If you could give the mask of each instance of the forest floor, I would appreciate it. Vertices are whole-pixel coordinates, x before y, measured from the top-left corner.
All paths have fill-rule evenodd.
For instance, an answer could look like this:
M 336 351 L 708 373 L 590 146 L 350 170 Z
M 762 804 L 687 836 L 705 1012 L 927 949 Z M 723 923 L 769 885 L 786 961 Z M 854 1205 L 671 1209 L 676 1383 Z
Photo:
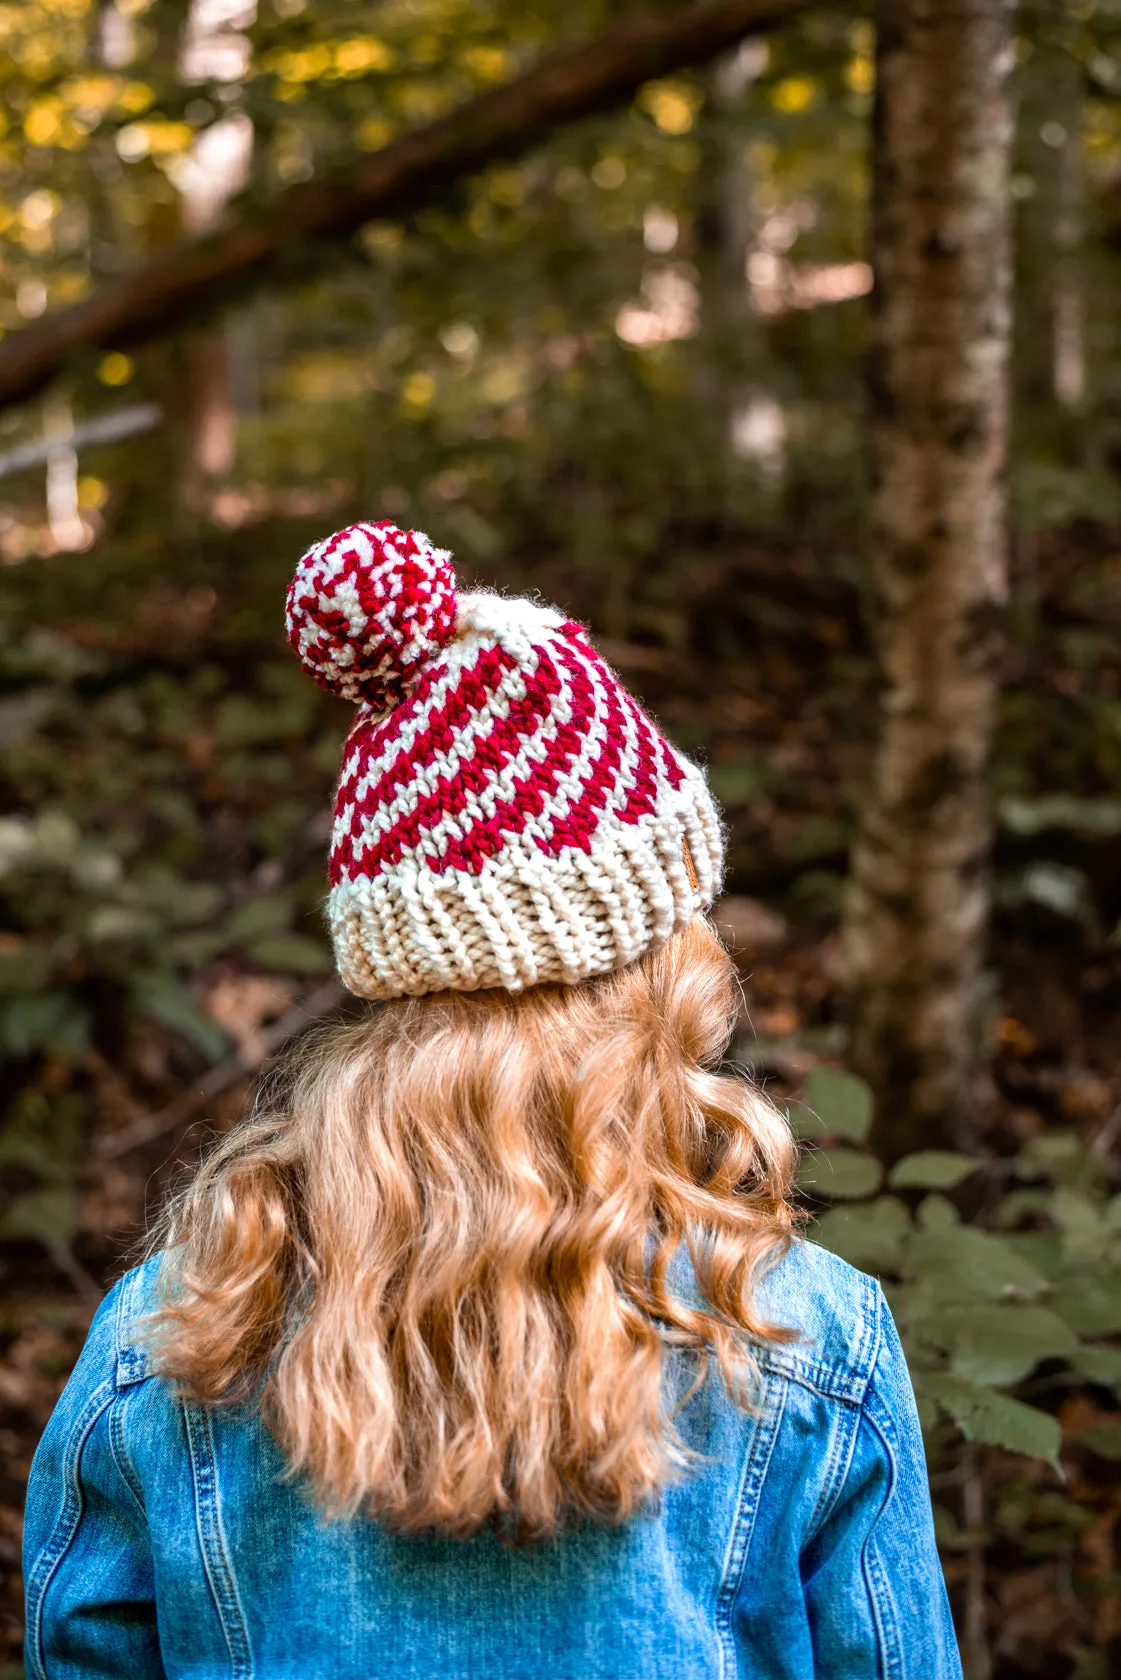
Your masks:
M 816 1061 L 843 1059 L 837 911 L 855 787 L 866 765 L 874 708 L 870 663 L 851 589 L 822 577 L 809 552 L 752 550 L 694 580 L 694 624 L 721 622 L 721 633 L 692 638 L 688 656 L 635 640 L 600 644 L 684 746 L 704 752 L 731 819 L 731 893 L 719 915 L 743 971 L 746 1016 L 740 1051 L 777 1098 L 794 1095 Z M 237 1120 L 253 1084 L 252 1072 L 236 1073 L 219 1095 L 185 1113 L 183 1099 L 204 1075 L 161 1026 L 138 1023 L 118 1059 L 89 1052 L 81 1075 L 92 1121 L 83 1171 L 79 1241 L 63 1265 L 28 1245 L 0 1249 L 0 1567 L 0 1680 L 21 1674 L 18 1563 L 21 1504 L 32 1452 L 79 1349 L 100 1289 L 126 1266 L 142 1240 L 146 1215 L 209 1137 Z M 994 1062 L 986 1145 L 1009 1153 L 1047 1125 L 1073 1126 L 1089 1140 L 1121 1130 L 1121 948 L 1107 937 L 1121 910 L 1121 839 L 1030 827 L 999 834 L 990 1031 Z M 1121 1469 L 1070 1447 L 1065 1488 L 1049 1469 L 994 1455 L 989 1463 L 990 1492 L 1034 1488 L 1036 1517 L 1014 1536 L 993 1532 L 986 1549 L 984 1585 L 996 1680 L 1097 1680 L 1121 1640 Z M 1121 652 L 1112 622 L 1121 615 L 1121 536 L 1085 531 L 1042 546 L 1033 567 L 1039 629 L 1010 647 L 999 789 L 1108 801 L 1109 785 L 1096 734 L 1121 687 Z M 322 987 L 227 962 L 211 989 L 250 1069 L 270 1024 Z M 1086 897 L 1025 891 L 1025 873 L 1043 861 L 1058 881 L 1086 883 Z M 113 1149 L 174 1101 L 173 1122 L 136 1148 Z M 960 1600 L 966 1566 L 963 1553 L 946 1556 L 951 1592 Z M 1086 1425 L 1088 1399 L 1068 1400 L 1070 1434 Z M 706 609 L 729 600 L 744 603 L 742 624 Z M 1102 553 L 1117 552 L 1107 599 L 1101 596 Z M 1053 1522 L 1046 1521 L 1048 1489 L 1057 1495 Z M 1090 601 L 1079 580 L 1097 578 Z

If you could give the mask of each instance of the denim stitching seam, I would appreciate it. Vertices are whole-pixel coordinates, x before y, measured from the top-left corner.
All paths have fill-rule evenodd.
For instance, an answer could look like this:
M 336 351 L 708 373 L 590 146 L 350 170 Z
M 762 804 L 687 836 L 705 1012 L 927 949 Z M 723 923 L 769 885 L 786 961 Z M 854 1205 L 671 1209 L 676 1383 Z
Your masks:
M 721 1673 L 734 1672 L 736 1662 L 734 1644 L 731 1634 L 731 1610 L 741 1582 L 759 1505 L 759 1494 L 767 1473 L 788 1395 L 788 1384 L 783 1380 L 774 1406 L 759 1417 L 745 1462 L 737 1497 L 736 1513 L 715 1610 L 715 1620 L 721 1657 Z
M 831 1434 L 830 1458 L 823 1478 L 818 1500 L 806 1530 L 807 1537 L 812 1538 L 826 1523 L 841 1494 L 850 1468 L 858 1434 L 861 1410 L 849 1407 L 842 1410 L 840 1428 Z M 860 1337 L 853 1364 L 854 1371 L 866 1389 L 878 1354 L 880 1338 L 880 1307 L 882 1298 L 878 1287 L 865 1278 L 861 1292 L 862 1313 Z M 873 1350 L 873 1357 L 868 1356 L 869 1345 Z
M 115 1329 L 118 1383 L 128 1385 L 145 1380 L 149 1374 L 147 1355 L 145 1351 L 136 1347 L 129 1339 L 128 1328 L 136 1315 L 136 1299 L 141 1283 L 143 1268 L 138 1268 L 126 1276 L 117 1306 Z
M 824 1475 L 816 1504 L 805 1530 L 807 1543 L 815 1537 L 826 1524 L 843 1490 L 851 1465 L 859 1430 L 860 1410 L 846 1407 L 841 1409 L 837 1428 L 831 1432 L 830 1458 Z
M 117 1404 L 110 1408 L 108 1416 L 108 1429 L 110 1450 L 115 1466 L 133 1501 L 142 1520 L 147 1521 L 142 1488 L 131 1461 L 124 1438 L 123 1427 L 123 1411 L 125 1396 L 119 1394 Z
M 184 1402 L 183 1409 L 195 1483 L 196 1518 L 206 1574 L 231 1659 L 231 1680 L 252 1680 L 253 1664 L 247 1626 L 228 1551 L 220 1514 L 213 1439 L 209 1416 L 202 1408 Z
M 890 1582 L 875 1548 L 876 1523 L 872 1523 L 862 1551 L 862 1566 L 876 1622 L 885 1680 L 892 1676 L 905 1680 L 898 1612 L 891 1590 Z M 885 1411 L 883 1418 L 874 1415 L 874 1392 L 870 1397 L 873 1405 L 865 1407 L 864 1416 L 881 1440 L 889 1468 L 889 1479 L 877 1518 L 884 1514 L 895 1492 L 898 1478 L 895 1433 L 890 1413 Z
M 75 1422 L 66 1449 L 63 1465 L 65 1496 L 54 1530 L 29 1573 L 27 1597 L 27 1654 L 31 1670 L 31 1680 L 46 1680 L 45 1659 L 42 1648 L 42 1616 L 45 1597 L 52 1578 L 75 1535 L 84 1507 L 84 1501 L 78 1477 L 79 1465 L 85 1442 L 101 1414 L 114 1398 L 116 1389 L 108 1378 L 94 1390 Z
M 755 1354 L 760 1368 L 796 1382 L 830 1399 L 839 1400 L 858 1407 L 862 1403 L 867 1384 L 867 1376 L 850 1368 L 832 1366 L 785 1350 L 781 1352 L 763 1352 Z M 861 1353 L 863 1349 L 864 1333 L 862 1333 Z
M 858 1407 L 863 1404 L 878 1354 L 881 1337 L 880 1308 L 882 1297 L 879 1287 L 871 1278 L 861 1276 L 859 1337 L 852 1362 L 844 1366 L 812 1358 L 806 1353 L 795 1348 L 764 1346 L 755 1352 L 760 1367 L 791 1379 L 830 1399 L 841 1400 Z

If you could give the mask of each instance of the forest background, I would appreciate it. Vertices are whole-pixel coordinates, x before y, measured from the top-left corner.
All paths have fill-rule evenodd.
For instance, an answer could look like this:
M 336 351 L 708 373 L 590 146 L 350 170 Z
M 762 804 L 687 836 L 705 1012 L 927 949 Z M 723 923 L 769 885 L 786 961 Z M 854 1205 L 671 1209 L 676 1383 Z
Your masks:
M 934 0 L 838 5 L 520 0 L 28 0 L 0 6 L 0 902 L 0 1498 L 4 1677 L 19 1676 L 18 1518 L 30 1456 L 103 1285 L 126 1265 L 151 1202 L 241 1110 L 261 1062 L 306 1021 L 340 1004 L 320 918 L 331 790 L 348 713 L 303 676 L 283 641 L 282 592 L 304 547 L 352 518 L 386 515 L 453 548 L 461 579 L 538 592 L 578 613 L 676 742 L 705 761 L 730 825 L 728 892 L 717 917 L 742 966 L 747 1011 L 735 1053 L 789 1109 L 807 1147 L 802 1179 L 816 1237 L 883 1278 L 906 1339 L 926 1430 L 940 1541 L 970 1679 L 1102 1680 L 1121 1665 L 1121 806 L 1121 12 L 1119 0 L 965 0 L 948 21 Z

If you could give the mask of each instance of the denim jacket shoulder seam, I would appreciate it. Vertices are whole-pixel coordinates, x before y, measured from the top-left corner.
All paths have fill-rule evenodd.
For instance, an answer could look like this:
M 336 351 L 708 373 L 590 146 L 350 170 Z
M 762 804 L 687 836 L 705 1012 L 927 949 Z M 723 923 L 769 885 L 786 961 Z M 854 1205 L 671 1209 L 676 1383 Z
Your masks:
M 863 1383 L 844 1367 L 831 1366 L 785 1350 L 778 1352 L 756 1353 L 755 1357 L 761 1369 L 795 1382 L 825 1398 L 845 1403 L 858 1409 L 863 1402 Z
M 100 1417 L 118 1395 L 113 1378 L 106 1378 L 89 1396 L 74 1422 L 67 1440 L 63 1461 L 64 1499 L 52 1532 L 29 1570 L 27 1585 L 27 1655 L 31 1680 L 46 1680 L 46 1668 L 42 1645 L 42 1619 L 44 1602 L 52 1579 L 74 1538 L 80 1522 L 85 1503 L 79 1479 L 80 1460 L 87 1440 Z
M 759 1503 L 760 1493 L 768 1472 L 785 1409 L 788 1387 L 784 1379 L 770 1409 L 759 1416 L 743 1461 L 734 1517 L 715 1603 L 715 1622 L 721 1661 L 721 1680 L 728 1672 L 735 1673 L 736 1661 L 731 1629 L 732 1610 L 741 1585 Z
M 207 1408 L 184 1400 L 181 1403 L 191 1462 L 198 1535 L 205 1573 L 231 1661 L 231 1680 L 253 1680 L 254 1664 L 247 1622 L 230 1556 L 221 1516 L 211 1419 Z
M 130 1332 L 138 1316 L 138 1297 L 144 1278 L 145 1266 L 141 1265 L 126 1276 L 118 1301 L 115 1320 L 116 1373 L 118 1385 L 123 1387 L 144 1381 L 151 1374 L 147 1350 L 138 1345 Z
M 859 1408 L 864 1403 L 879 1356 L 882 1339 L 882 1294 L 876 1281 L 862 1274 L 857 1274 L 860 1278 L 860 1331 L 852 1360 L 843 1365 L 815 1358 L 796 1346 L 769 1344 L 755 1348 L 755 1356 L 761 1368 L 775 1371 L 828 1398 L 838 1400 Z

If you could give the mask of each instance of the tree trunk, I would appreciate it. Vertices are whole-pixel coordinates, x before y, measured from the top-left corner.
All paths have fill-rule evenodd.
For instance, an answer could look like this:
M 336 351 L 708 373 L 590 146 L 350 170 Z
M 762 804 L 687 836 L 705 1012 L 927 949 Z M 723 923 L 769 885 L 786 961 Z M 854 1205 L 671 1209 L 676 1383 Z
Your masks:
M 1015 226 L 1016 312 L 1014 357 L 1015 423 L 1021 451 L 1055 461 L 1077 458 L 1078 427 L 1070 417 L 1081 408 L 1085 392 L 1084 321 L 1081 250 L 1084 217 L 1082 159 L 1082 67 L 1070 48 L 1071 19 L 1066 0 L 1030 0 L 1023 12 L 1031 53 L 1018 69 L 1017 170 L 1022 191 L 1018 194 Z
M 752 353 L 756 327 L 747 286 L 746 263 L 752 235 L 751 181 L 742 117 L 747 91 L 759 67 L 761 42 L 751 39 L 710 67 L 706 80 L 706 101 L 700 124 L 701 162 L 695 245 L 700 311 L 694 375 L 697 418 L 716 501 L 726 517 L 731 510 L 734 468 L 731 434 L 735 418 L 747 401 L 748 368 L 758 359 Z
M 998 693 L 999 616 L 1006 595 L 1005 490 L 1010 294 L 1008 190 L 1012 124 L 1008 92 L 1014 0 L 877 0 L 878 63 L 873 145 L 873 236 L 875 272 L 870 388 L 873 483 L 869 537 L 872 621 L 883 686 L 873 769 L 853 853 L 845 932 L 852 1016 L 851 1062 L 876 1093 L 878 1140 L 887 1154 L 968 1140 L 978 1111 L 977 995 L 987 930 L 990 817 L 986 780 Z
M 182 438 L 180 489 L 185 507 L 202 509 L 214 484 L 229 476 L 236 457 L 237 421 L 231 397 L 228 322 L 214 328 L 184 335 L 177 357 L 182 363 L 182 397 L 178 417 Z M 181 199 L 182 224 L 186 234 L 204 236 L 221 227 L 229 200 L 245 188 L 252 168 L 254 129 L 245 112 L 230 108 L 196 140 L 176 180 Z M 177 52 L 178 77 L 184 89 L 211 76 L 231 80 L 230 49 L 236 66 L 238 41 L 249 44 L 242 32 L 253 25 L 257 10 L 256 0 L 228 0 L 217 8 L 211 0 L 191 0 Z

